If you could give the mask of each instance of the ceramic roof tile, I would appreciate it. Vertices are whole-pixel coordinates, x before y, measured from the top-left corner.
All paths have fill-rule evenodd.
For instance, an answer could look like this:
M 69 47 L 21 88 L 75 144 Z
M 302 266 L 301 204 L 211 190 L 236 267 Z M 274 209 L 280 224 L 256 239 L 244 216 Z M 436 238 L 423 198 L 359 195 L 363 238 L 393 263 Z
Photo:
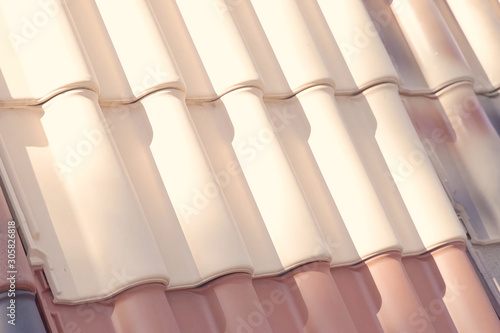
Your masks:
M 397 253 L 392 252 L 377 256 L 360 264 L 329 269 L 328 263 L 322 262 L 311 263 L 294 269 L 280 277 L 253 279 L 248 274 L 236 273 L 219 278 L 197 288 L 164 292 L 162 285 L 152 284 L 132 288 L 108 301 L 78 305 L 59 305 L 50 302 L 50 289 L 42 292 L 41 303 L 52 316 L 46 321 L 53 332 L 121 332 L 140 327 L 142 332 L 151 333 L 163 330 L 170 332 L 191 332 L 201 330 L 211 333 L 226 332 L 365 332 L 417 331 L 424 332 L 459 332 L 480 329 L 486 332 L 496 332 L 500 324 L 466 256 L 463 243 L 452 243 L 424 255 L 401 258 Z M 469 308 L 471 301 L 478 306 L 474 309 Z
M 476 96 L 470 84 L 465 83 L 451 86 L 437 94 L 438 99 L 444 110 L 454 131 L 456 139 L 453 143 L 452 151 L 467 190 L 477 208 L 483 223 L 477 223 L 476 228 L 484 228 L 487 235 L 485 242 L 498 242 L 500 238 L 500 208 L 498 204 L 500 197 L 500 190 L 495 184 L 500 184 L 500 176 L 498 172 L 500 165 L 500 138 L 489 121 Z
M 319 0 L 318 3 L 325 18 L 328 23 L 329 29 L 340 49 L 351 74 L 359 90 L 378 83 L 391 82 L 397 83 L 398 79 L 398 75 L 384 46 L 375 25 L 386 25 L 391 18 L 386 12 L 378 13 L 371 19 L 368 11 L 364 6 L 361 0 L 339 2 Z M 342 90 L 342 84 L 338 82 L 339 87 L 337 90 Z M 343 78 L 338 78 L 339 81 L 343 80 Z
M 413 0 L 396 0 L 391 3 L 392 9 L 403 34 L 404 35 L 413 55 L 421 70 L 429 88 L 434 91 L 452 83 L 465 80 L 472 80 L 471 73 L 443 18 L 434 2 L 431 0 L 417 1 Z
M 149 0 L 150 5 L 157 19 L 157 22 L 162 31 L 164 36 L 170 47 L 187 88 L 186 93 L 189 99 L 204 99 L 212 100 L 216 98 L 217 94 L 213 86 L 202 61 L 201 55 L 197 51 L 194 41 L 191 37 L 183 17 L 176 2 L 172 0 Z M 212 5 L 216 6 L 218 2 L 214 1 Z M 223 7 L 223 2 L 219 1 Z
M 254 57 L 258 59 L 257 64 L 263 65 L 262 70 L 264 71 L 277 65 L 280 67 L 289 87 L 271 87 L 271 94 L 284 95 L 300 91 L 308 87 L 318 84 L 328 84 L 334 86 L 336 80 L 351 82 L 350 75 L 342 62 L 330 60 L 341 59 L 341 54 L 339 49 L 336 45 L 332 45 L 332 38 L 324 33 L 316 33 L 317 25 L 308 25 L 310 18 L 318 19 L 314 14 L 314 2 L 279 0 L 271 3 L 260 0 L 251 0 L 252 5 L 257 17 L 251 23 L 261 25 L 263 31 L 253 31 L 248 25 L 242 30 L 248 34 Z M 262 50 L 268 53 L 260 53 L 259 43 L 255 42 L 255 34 L 260 32 L 262 36 L 266 36 L 273 51 L 267 47 Z M 274 15 L 278 12 L 285 13 L 287 15 Z M 273 60 L 261 60 L 262 56 Z M 355 89 L 355 86 L 349 85 L 349 90 Z M 273 61 L 275 56 L 277 62 Z
M 265 222 L 256 202 L 232 145 L 234 134 L 234 129 L 230 121 L 225 107 L 220 99 L 214 102 L 198 103 L 189 103 L 188 107 L 195 126 L 212 165 L 223 194 L 227 201 L 253 263 L 255 276 L 274 274 L 282 271 L 283 267 Z
M 316 260 L 331 260 L 331 254 L 312 211 L 292 168 L 264 104 L 261 91 L 254 88 L 237 90 L 224 95 L 221 99 L 234 129 L 233 148 L 249 185 L 258 208 L 267 227 L 271 238 L 284 268 L 289 269 L 303 263 Z
M 277 133 L 282 143 L 290 162 L 310 205 L 325 239 L 325 244 L 332 255 L 331 266 L 337 266 L 360 261 L 360 255 L 357 251 L 342 215 L 337 206 L 333 194 L 339 192 L 347 192 L 347 187 L 337 191 L 330 191 L 325 173 L 320 172 L 325 169 L 316 158 L 319 147 L 314 145 L 312 131 L 317 135 L 317 123 L 313 123 L 316 118 L 312 117 L 306 113 L 306 109 L 323 110 L 322 115 L 333 113 L 328 102 L 333 94 L 333 89 L 329 86 L 320 86 L 313 89 L 307 89 L 294 97 L 284 100 L 267 100 L 265 104 Z M 341 161 L 337 159 L 337 165 L 331 171 L 336 174 L 345 175 L 340 165 Z M 329 148 L 329 154 L 338 154 L 339 157 L 342 152 L 335 151 L 335 145 L 331 144 Z M 333 133 L 341 132 L 331 127 Z M 307 99 L 304 95 L 316 97 Z M 353 194 L 357 191 L 351 187 Z M 326 123 L 326 117 L 322 120 Z M 322 105 L 315 109 L 318 104 Z
M 447 196 L 419 138 L 405 110 L 395 85 L 387 84 L 371 88 L 362 92 L 367 104 L 372 111 L 377 125 L 375 138 L 407 208 L 410 216 L 426 249 L 432 248 L 451 241 L 465 239 L 465 235 Z
M 491 123 L 496 130 L 500 136 L 500 94 L 496 94 L 491 96 L 477 95 L 479 101 L 483 109 L 486 113 Z
M 196 131 L 184 100 L 184 94 L 177 90 L 164 90 L 152 94 L 131 105 L 103 108 L 106 118 L 113 127 L 112 133 L 126 168 L 149 220 L 150 226 L 172 275 L 171 288 L 193 286 L 219 275 L 236 271 L 253 272 L 253 264 L 249 257 L 236 224 Z M 156 202 L 151 201 L 151 194 L 155 193 Z M 171 252 L 174 243 L 179 252 Z M 263 258 L 255 258 L 255 264 L 259 264 Z
M 2 160 L 8 161 L 7 174 L 12 185 L 11 200 L 18 200 L 18 207 L 27 219 L 19 221 L 28 246 L 30 263 L 44 265 L 57 302 L 75 302 L 110 296 L 126 287 L 147 280 L 168 283 L 168 275 L 163 261 L 119 156 L 115 146 L 104 126 L 104 120 L 97 102 L 97 94 L 88 90 L 75 90 L 58 96 L 39 107 L 12 109 L 1 108 L 1 133 L 4 144 L 1 153 Z M 125 281 L 116 281 L 113 274 L 122 274 L 127 273 Z M 29 128 L 29 131 L 17 131 L 16 128 Z M 118 211 L 114 210 L 116 205 L 122 208 Z M 59 127 L 61 120 L 65 125 Z
M 453 321 L 449 311 L 445 311 L 446 305 L 443 295 L 443 291 L 446 287 L 446 283 L 440 273 L 439 269 L 431 253 L 427 253 L 419 256 L 411 256 L 403 258 L 403 264 L 407 273 L 410 278 L 412 283 L 422 302 L 423 307 L 431 317 L 433 326 L 437 332 L 457 332 L 457 328 Z M 421 319 L 418 313 L 411 318 L 412 323 L 418 323 L 419 329 L 427 326 Z M 461 283 L 454 287 L 462 288 L 462 280 Z M 461 295 L 453 295 L 454 298 Z M 436 251 L 443 251 L 441 249 Z
M 366 261 L 366 265 L 368 269 L 368 274 L 363 278 L 371 280 L 375 289 L 373 302 L 377 303 L 377 317 L 384 332 L 398 332 L 414 329 L 415 324 L 411 320 L 412 315 L 417 312 L 422 308 L 421 302 L 404 268 L 399 255 L 393 252 L 389 252 Z M 423 314 L 420 319 L 428 325 L 421 331 L 425 332 L 434 332 L 429 315 Z
M 164 292 L 165 288 L 159 284 L 146 284 L 131 288 L 116 296 L 110 300 L 102 302 L 97 302 L 75 305 L 62 305 L 51 303 L 52 296 L 49 288 L 42 291 L 40 297 L 40 303 L 45 312 L 44 319 L 50 332 L 59 333 L 93 332 L 97 333 L 122 332 L 132 332 L 138 330 L 145 332 L 166 332 L 179 333 L 180 331 Z
M 480 244 L 498 242 L 499 237 L 498 210 L 498 187 L 492 184 L 498 183 L 498 152 L 500 148 L 499 137 L 473 91 L 470 83 L 454 84 L 442 90 L 437 96 L 421 97 L 406 97 L 406 105 L 420 136 L 425 143 L 426 147 L 434 157 L 438 172 L 450 195 L 454 199 L 456 208 L 465 207 L 463 219 L 473 242 Z
M 237 24 L 239 29 L 243 36 L 254 61 L 259 71 L 263 83 L 263 87 L 266 97 L 283 97 L 291 95 L 291 89 L 283 72 L 276 56 L 256 13 L 255 9 L 250 1 L 245 1 L 237 0 L 229 2 L 229 9 Z
M 21 3 L 13 3 L 6 1 L 0 2 L 0 47 L 1 51 L 0 56 L 0 104 L 36 104 L 45 101 L 59 93 L 75 88 L 85 88 L 98 91 L 97 83 L 89 60 L 73 27 L 72 21 L 65 6 L 58 1 L 52 0 L 41 1 L 32 0 Z
M 280 133 L 283 137 L 284 145 L 292 159 L 294 165 L 302 179 L 303 187 L 307 188 L 311 178 L 312 170 L 301 171 L 306 159 L 303 152 L 297 149 L 299 139 L 302 145 L 307 144 L 311 154 L 310 158 L 318 167 L 329 193 L 335 202 L 345 225 L 355 246 L 355 250 L 350 248 L 349 239 L 341 234 L 343 228 L 332 232 L 331 240 L 342 248 L 342 252 L 337 254 L 353 258 L 357 254 L 363 258 L 385 251 L 393 249 L 401 249 L 401 245 L 386 213 L 369 178 L 366 166 L 361 159 L 352 137 L 347 128 L 343 115 L 336 101 L 331 87 L 324 86 L 305 90 L 298 94 L 296 98 L 286 102 L 276 102 L 270 108 L 274 109 L 285 108 L 284 114 L 302 114 L 302 126 L 286 127 Z M 377 230 L 383 230 L 383 236 L 373 239 L 370 235 Z M 332 228 L 332 223 L 323 220 L 324 225 Z M 310 190 L 310 201 L 316 200 Z M 368 220 L 372 221 L 368 224 L 363 222 Z
M 316 262 L 295 269 L 284 276 L 266 280 L 255 280 L 253 284 L 262 306 L 267 305 L 270 311 L 264 312 L 268 316 L 268 320 L 274 332 L 281 331 L 295 332 L 310 331 L 325 332 L 333 327 L 340 332 L 356 332 L 356 328 L 354 323 L 336 284 L 330 273 L 329 267 L 326 263 Z M 252 320 L 252 312 L 246 318 L 249 325 L 254 326 Z M 294 320 L 287 320 L 287 318 L 294 318 Z
M 481 0 L 479 1 L 463 0 L 457 1 L 449 1 L 439 0 L 442 15 L 447 18 L 448 25 L 452 26 L 457 23 L 459 27 L 453 31 L 456 40 L 469 64 L 472 64 L 478 61 L 480 66 L 473 68 L 477 91 L 486 92 L 500 88 L 500 67 L 497 60 L 500 56 L 500 47 L 497 41 L 500 37 L 500 4 L 496 1 Z M 447 11 L 451 13 L 444 13 Z
M 258 326 L 259 331 L 264 332 L 272 332 L 271 326 L 265 316 L 258 311 L 255 316 L 248 318 L 246 314 L 252 313 L 255 308 L 255 304 L 259 304 L 259 298 L 252 284 L 252 280 L 249 275 L 239 274 L 234 274 L 211 282 L 206 285 L 193 290 L 183 290 L 170 292 L 166 295 L 180 329 L 181 332 L 186 331 L 194 331 L 202 327 L 208 332 L 214 332 L 226 331 L 231 332 L 244 331 L 246 326 L 251 325 L 247 321 L 249 318 L 252 326 Z M 236 298 L 232 295 L 241 295 L 241 298 Z M 245 299 L 248 301 L 241 301 Z
M 168 46 L 157 24 L 155 16 L 146 0 L 129 0 L 121 3 L 120 10 L 120 15 L 115 15 L 115 5 L 108 1 L 69 1 L 68 6 L 83 43 L 91 61 L 101 88 L 100 103 L 131 102 L 153 91 L 163 88 L 173 88 L 185 90 L 184 83 Z
M 359 96 L 351 97 L 337 97 L 338 102 L 351 131 L 356 139 L 362 157 L 365 163 L 370 165 L 369 173 L 384 207 L 402 244 L 404 253 L 417 253 L 455 239 L 464 239 L 464 234 L 445 192 L 440 185 L 440 181 L 427 157 L 425 149 L 413 128 L 394 85 L 388 84 L 368 89 Z M 405 132 L 405 139 L 393 137 L 399 129 Z M 440 232 L 435 232 L 438 219 Z M 436 205 L 436 200 L 440 201 L 441 205 Z M 430 196 L 429 188 L 433 189 Z M 432 186 L 424 184 L 436 184 Z
M 474 80 L 474 88 L 477 93 L 486 93 L 490 92 L 494 89 L 482 65 L 474 51 L 459 23 L 450 9 L 446 0 L 436 0 L 435 3 L 439 9 L 441 14 L 454 38 L 454 39 L 457 44 L 471 71 L 472 76 Z
M 402 91 L 416 93 L 426 93 L 430 91 L 429 87 L 421 71 L 413 53 L 401 29 L 395 16 L 397 13 L 411 10 L 401 2 L 391 2 L 384 0 L 362 0 L 373 22 L 378 22 L 375 26 L 398 74 L 400 90 Z
M 487 296 L 482 288 L 479 280 L 473 269 L 465 252 L 465 245 L 461 243 L 451 243 L 426 255 L 415 258 L 404 258 L 403 262 L 413 284 L 422 301 L 425 310 L 433 320 L 433 325 L 437 332 L 446 331 L 442 327 L 450 327 L 449 318 L 441 318 L 437 320 L 438 316 L 444 313 L 444 306 L 458 332 L 476 331 L 493 332 L 500 330 L 500 321 L 492 320 L 496 315 L 487 300 Z M 412 321 L 420 327 L 424 324 L 417 321 L 418 316 L 413 316 Z M 471 308 L 470 304 L 478 304 Z M 440 304 L 441 300 L 445 304 Z
M 223 1 L 213 1 L 207 0 L 194 2 L 194 0 L 177 1 L 178 8 L 194 46 L 190 50 L 178 55 L 180 57 L 189 57 L 196 62 L 198 54 L 217 96 L 201 96 L 199 97 L 212 99 L 234 89 L 244 86 L 262 86 L 261 78 L 247 47 L 234 19 L 230 13 L 230 6 Z M 197 87 L 206 82 L 194 81 L 187 81 L 188 91 L 193 88 L 197 97 L 201 92 L 210 91 L 207 87 Z M 185 66 L 183 70 L 190 71 Z

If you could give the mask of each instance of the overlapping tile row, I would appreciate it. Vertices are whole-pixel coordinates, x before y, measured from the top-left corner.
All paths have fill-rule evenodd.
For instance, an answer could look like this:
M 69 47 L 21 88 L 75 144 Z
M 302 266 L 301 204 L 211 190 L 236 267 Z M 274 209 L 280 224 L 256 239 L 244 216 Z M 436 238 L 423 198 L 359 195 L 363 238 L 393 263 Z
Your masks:
M 408 10 L 399 10 L 395 16 L 412 52 L 407 54 L 413 56 L 431 92 L 414 97 L 411 91 L 409 96 L 403 97 L 406 107 L 422 139 L 435 161 L 436 169 L 441 171 L 441 179 L 457 206 L 464 206 L 469 219 L 465 218 L 473 242 L 480 244 L 498 242 L 500 229 L 498 222 L 500 218 L 496 202 L 500 199 L 499 176 L 497 171 L 499 166 L 500 139 L 474 93 L 470 69 L 461 51 L 455 42 L 452 34 L 438 8 L 432 1 L 401 1 L 401 6 L 407 6 Z M 486 16 L 485 20 L 493 24 L 498 23 L 499 17 Z M 483 63 L 485 72 L 495 73 L 494 69 Z M 390 33 L 381 32 L 389 40 L 394 41 Z M 456 39 L 465 43 L 465 39 L 455 35 Z M 422 99 L 426 99 L 428 104 L 422 105 Z M 490 110 L 490 113 L 496 113 L 500 110 Z M 474 4 L 470 6 L 479 7 L 484 5 Z M 431 24 L 424 24 L 427 20 Z
M 281 276 L 252 279 L 250 274 L 234 273 L 214 280 L 200 287 L 166 292 L 161 284 L 150 284 L 132 288 L 109 300 L 77 305 L 53 304 L 51 291 L 38 270 L 36 270 L 38 289 L 41 293 L 41 304 L 48 315 L 46 321 L 52 332 L 133 332 L 139 330 L 143 332 L 374 332 L 464 332 L 475 331 L 494 332 L 498 330 L 499 324 L 478 279 L 465 254 L 463 243 L 451 243 L 425 254 L 402 258 L 398 252 L 389 252 L 355 265 L 331 268 L 326 262 L 313 262 L 294 269 Z
M 499 113 L 492 95 L 496 88 L 495 64 L 475 41 L 475 32 L 463 11 L 472 6 L 465 1 L 457 7 L 434 1 L 301 1 L 129 0 L 121 3 L 118 16 L 116 4 L 105 0 L 59 2 L 54 0 L 23 6 L 2 2 L 0 26 L 3 50 L 0 54 L 0 155 L 5 166 L 2 175 L 19 222 L 31 265 L 42 266 L 48 285 L 38 278 L 50 327 L 61 331 L 78 330 L 82 318 L 74 306 L 53 304 L 101 301 L 106 331 L 133 331 L 130 314 L 143 302 L 165 310 L 165 318 L 143 317 L 159 325 L 152 330 L 192 331 L 195 323 L 214 331 L 330 331 L 331 327 L 363 332 L 363 319 L 384 330 L 463 331 L 471 329 L 485 332 L 499 324 L 461 246 L 466 236 L 454 209 L 465 207 L 467 230 L 473 241 L 482 244 L 500 241 L 498 152 L 500 140 L 474 92 L 482 94 L 489 116 Z M 251 315 L 252 303 L 263 304 L 283 281 L 294 281 L 304 274 L 317 282 L 297 283 L 297 288 L 275 316 Z M 440 253 L 453 253 L 477 299 L 467 292 L 454 303 L 442 298 L 458 274 L 438 260 Z M 427 270 L 439 273 L 427 279 L 434 293 L 415 293 L 426 286 L 418 276 Z M 475 83 L 478 65 L 488 73 L 486 91 Z M 497 16 L 480 26 L 493 41 Z M 186 319 L 183 309 L 197 305 L 197 320 Z M 368 291 L 350 294 L 352 278 Z M 420 310 L 431 305 L 440 313 L 436 317 Z M 245 295 L 239 303 L 229 295 L 242 291 Z M 356 308 L 354 300 L 366 298 L 368 304 Z M 470 311 L 468 303 L 478 303 L 477 311 Z M 488 4 L 477 5 L 479 14 Z M 458 37 L 462 29 L 467 39 Z
M 81 88 L 98 91 L 98 85 L 90 62 L 80 40 L 73 29 L 73 22 L 60 1 L 44 1 L 30 0 L 22 3 L 1 2 L 2 19 L 0 26 L 1 59 L 0 94 L 0 105 L 32 105 L 46 101 L 60 93 L 70 89 Z
M 439 0 L 435 2 L 439 8 L 463 55 L 472 71 L 475 91 L 482 94 L 486 93 L 490 93 L 500 88 L 500 69 L 496 59 L 500 51 L 497 41 L 500 36 L 500 6 L 498 2 L 485 0 L 477 1 L 445 1 Z

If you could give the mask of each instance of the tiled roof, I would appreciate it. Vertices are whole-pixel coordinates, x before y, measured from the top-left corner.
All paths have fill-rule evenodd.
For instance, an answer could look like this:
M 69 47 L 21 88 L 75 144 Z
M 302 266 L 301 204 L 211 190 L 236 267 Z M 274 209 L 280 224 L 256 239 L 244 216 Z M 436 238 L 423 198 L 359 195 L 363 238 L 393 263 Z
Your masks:
M 17 314 L 20 322 L 32 317 L 31 324 L 41 328 L 33 300 L 35 293 L 45 326 L 55 332 L 499 332 L 500 324 L 493 308 L 500 299 L 499 291 L 482 289 L 500 278 L 486 262 L 476 262 L 483 275 L 477 275 L 464 248 L 490 252 L 500 241 L 500 67 L 500 3 L 495 0 L 334 0 L 136 0 L 114 1 L 1 0 L 0 13 L 0 177 L 30 265 L 20 256 L 17 284 L 30 315 Z M 10 217 L 1 219 L 5 229 Z

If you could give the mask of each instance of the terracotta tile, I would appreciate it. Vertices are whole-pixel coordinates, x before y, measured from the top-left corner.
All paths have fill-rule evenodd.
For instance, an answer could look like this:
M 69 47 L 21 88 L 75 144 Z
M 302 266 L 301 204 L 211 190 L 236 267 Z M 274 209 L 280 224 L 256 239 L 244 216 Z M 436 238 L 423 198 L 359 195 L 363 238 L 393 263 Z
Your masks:
M 465 253 L 465 245 L 462 243 L 455 243 L 431 252 L 433 258 L 445 283 L 445 291 L 443 300 L 456 327 L 459 332 L 473 331 L 494 332 L 500 330 L 500 323 L 480 282 Z
M 115 331 L 125 333 L 140 332 L 180 332 L 169 304 L 164 294 L 164 285 L 143 285 L 127 291 L 118 296 L 114 301 L 114 309 L 111 318 Z
M 452 332 L 473 330 L 479 327 L 493 332 L 499 323 L 464 253 L 464 246 L 457 243 L 436 250 L 429 254 L 402 259 L 398 253 L 389 253 L 380 255 L 354 266 L 332 268 L 326 263 L 316 262 L 299 267 L 280 277 L 252 279 L 250 275 L 238 273 L 224 276 L 198 288 L 170 291 L 165 294 L 163 286 L 151 284 L 133 288 L 104 302 L 81 305 L 59 305 L 51 303 L 50 289 L 42 293 L 42 303 L 46 312 L 52 314 L 48 321 L 54 332 L 93 331 L 102 332 L 132 332 L 139 327 L 145 332 L 284 332 L 362 332 L 368 330 L 375 332 L 394 331 L 423 332 Z M 470 304 L 479 307 L 471 313 Z
M 353 266 L 341 267 L 336 267 L 331 269 L 331 273 L 354 323 L 358 332 L 370 331 L 377 332 L 384 332 L 377 315 L 381 305 L 382 300 L 374 281 L 365 263 L 361 263 Z
M 423 304 L 423 309 L 428 315 L 433 325 L 438 332 L 459 332 L 471 330 L 479 330 L 487 332 L 493 332 L 499 329 L 499 323 L 488 299 L 465 252 L 465 245 L 461 243 L 451 243 L 427 254 L 415 257 L 408 257 L 403 259 L 404 266 Z
M 73 305 L 53 304 L 50 288 L 41 292 L 40 301 L 43 308 L 46 322 L 51 332 L 58 333 L 97 332 L 136 332 L 140 330 L 147 333 L 160 332 L 180 332 L 177 324 L 165 295 L 165 287 L 160 284 L 147 284 L 132 288 L 107 301 Z M 38 287 L 43 282 L 37 279 Z
M 427 323 L 421 320 L 421 316 L 426 313 L 437 332 L 458 332 L 443 299 L 447 288 L 447 282 L 443 280 L 438 267 L 431 254 L 427 253 L 419 256 L 410 256 L 402 259 L 406 271 L 422 303 L 422 310 L 412 316 L 412 321 L 418 324 L 418 328 L 426 327 Z
M 201 331 L 202 326 L 206 332 L 272 332 L 264 309 L 260 305 L 256 292 L 252 285 L 251 275 L 241 274 L 232 274 L 213 281 L 197 289 L 167 292 L 167 297 L 172 306 L 173 312 L 182 332 Z
M 370 259 L 365 262 L 368 269 L 369 275 L 365 279 L 371 278 L 380 296 L 379 306 L 377 316 L 384 331 L 388 332 L 395 331 L 404 331 L 437 332 L 433 326 L 427 314 L 422 311 L 422 304 L 416 291 L 402 264 L 400 255 L 396 253 L 387 253 Z

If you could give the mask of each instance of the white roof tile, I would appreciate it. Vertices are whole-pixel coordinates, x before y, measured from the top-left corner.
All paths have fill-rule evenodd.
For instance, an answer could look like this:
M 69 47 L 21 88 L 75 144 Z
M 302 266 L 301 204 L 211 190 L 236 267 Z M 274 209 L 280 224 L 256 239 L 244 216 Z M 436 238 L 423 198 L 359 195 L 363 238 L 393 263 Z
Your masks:
M 190 0 L 179 0 L 177 4 L 195 48 L 179 56 L 191 59 L 196 63 L 199 56 L 217 96 L 199 96 L 201 98 L 212 99 L 234 89 L 246 86 L 262 86 L 261 78 L 239 30 L 231 14 L 229 5 L 225 1 L 211 0 L 200 1 Z M 195 91 L 189 95 L 198 96 L 201 92 L 210 91 L 209 87 L 198 87 L 206 82 L 194 80 L 188 83 L 188 91 Z M 189 67 L 182 70 L 190 71 Z
M 147 96 L 132 108 L 121 109 L 114 107 L 107 108 L 105 112 L 114 127 L 113 135 L 125 165 L 135 184 L 143 184 L 147 181 L 153 192 L 163 192 L 162 200 L 158 200 L 156 207 L 147 204 L 148 216 L 162 216 L 166 219 L 157 218 L 149 221 L 159 243 L 167 241 L 171 236 L 173 244 L 183 245 L 172 252 L 172 244 L 167 243 L 161 246 L 163 256 L 166 260 L 166 264 L 176 277 L 172 288 L 196 285 L 220 275 L 236 271 L 253 272 L 253 266 L 231 213 L 192 121 L 184 101 L 185 94 L 176 90 L 164 90 Z M 149 201 L 152 194 L 149 189 L 144 189 L 139 193 L 141 202 Z M 172 207 L 177 217 L 171 220 L 166 218 L 172 217 Z M 180 224 L 181 233 L 178 227 L 169 227 L 169 224 Z M 169 231 L 176 234 L 165 235 Z M 175 257 L 185 257 L 185 261 Z
M 325 243 L 332 256 L 331 266 L 336 266 L 359 261 L 361 257 L 358 253 L 330 191 L 319 166 L 314 156 L 310 145 L 311 129 L 311 124 L 305 113 L 307 98 L 302 99 L 303 95 L 315 95 L 315 99 L 309 99 L 309 103 L 317 103 L 318 93 L 314 94 L 314 90 L 326 90 L 333 92 L 332 87 L 324 86 L 320 88 L 308 89 L 291 98 L 284 100 L 269 100 L 265 104 L 276 132 L 282 143 L 285 151 L 318 223 L 320 229 L 324 235 Z M 324 108 L 325 112 L 330 112 L 325 103 L 321 105 L 317 104 L 315 106 Z M 321 245 L 317 244 L 318 252 Z M 339 171 L 337 167 L 334 171 Z
M 432 158 L 437 172 L 463 222 L 473 242 L 479 244 L 498 242 L 499 236 L 498 211 L 497 207 L 498 195 L 497 183 L 499 162 L 497 157 L 500 146 L 498 136 L 491 124 L 486 119 L 486 115 L 473 91 L 470 83 L 453 85 L 443 90 L 437 96 L 413 96 L 405 98 L 408 111 L 427 150 Z M 490 108 L 488 112 L 495 112 L 496 108 L 494 98 L 482 97 L 483 107 Z
M 299 102 L 310 126 L 310 136 L 307 141 L 332 196 L 359 255 L 363 258 L 382 252 L 395 249 L 401 250 L 401 245 L 372 183 L 367 170 L 369 166 L 364 163 L 353 139 L 352 133 L 348 130 L 346 122 L 342 113 L 342 105 L 338 105 L 331 88 L 315 88 L 306 90 L 297 96 Z M 373 233 L 382 230 L 378 237 L 373 237 Z
M 93 66 L 101 88 L 100 103 L 131 102 L 147 94 L 162 88 L 175 88 L 181 90 L 185 90 L 182 78 L 162 33 L 157 24 L 156 19 L 146 0 L 128 0 L 120 2 L 120 15 L 116 15 L 116 4 L 111 1 L 69 1 L 68 6 Z
M 387 21 L 391 18 L 389 13 L 382 13 L 372 19 L 363 4 L 362 0 L 340 1 L 319 0 L 318 3 L 325 18 L 328 23 L 329 29 L 340 49 L 342 53 L 343 57 L 356 84 L 358 89 L 363 89 L 378 83 L 391 82 L 398 83 L 398 75 L 384 46 L 376 28 L 377 25 L 388 25 Z M 335 79 L 339 81 L 343 81 L 345 79 L 340 77 Z M 342 82 L 337 82 L 338 86 L 342 86 Z M 332 62 L 339 62 L 335 59 L 331 59 Z M 340 87 L 336 90 L 342 90 Z
M 329 43 L 321 43 L 308 25 L 308 18 L 309 4 L 305 2 L 278 0 L 272 2 L 261 0 L 251 0 L 252 4 L 263 31 L 271 46 L 272 53 L 266 53 L 259 54 L 258 44 L 254 42 L 252 46 L 254 57 L 272 57 L 273 52 L 289 86 L 279 88 L 279 94 L 288 94 L 300 91 L 308 87 L 318 84 L 326 84 L 335 85 L 335 67 L 339 66 L 335 59 L 341 59 L 339 48 L 330 47 Z M 260 60 L 259 64 L 265 63 L 269 66 L 270 61 Z M 252 31 L 247 26 L 244 30 L 251 35 Z M 263 49 L 269 52 L 269 48 Z M 346 70 L 343 74 L 348 75 Z M 268 69 L 265 66 L 262 70 Z
M 270 117 L 262 100 L 262 92 L 254 87 L 235 91 L 224 95 L 221 99 L 227 112 L 234 129 L 234 137 L 232 141 L 232 145 L 239 163 L 264 221 L 284 269 L 289 269 L 302 263 L 318 260 L 330 260 L 331 255 L 323 237 L 321 230 L 298 181 L 280 140 L 275 131 Z
M 365 112 L 372 112 L 376 125 L 375 138 L 402 197 L 422 242 L 427 249 L 455 240 L 464 240 L 465 236 L 461 226 L 437 175 L 417 134 L 405 110 L 396 86 L 391 84 L 385 84 L 368 89 L 363 92 L 367 108 Z M 407 221 L 397 220 L 395 224 L 401 224 L 401 235 L 408 236 L 409 226 L 402 224 Z M 415 243 L 415 235 L 411 240 Z
M 447 24 L 452 27 L 458 23 L 458 28 L 453 31 L 455 38 L 463 53 L 469 65 L 479 62 L 480 67 L 474 67 L 475 87 L 477 91 L 486 92 L 500 88 L 500 65 L 498 60 L 500 57 L 500 45 L 498 41 L 500 37 L 500 3 L 486 0 L 457 0 L 451 1 L 439 0 L 440 7 L 444 17 L 447 18 Z
M 403 33 L 416 61 L 420 68 L 429 88 L 434 91 L 456 82 L 467 80 L 472 81 L 472 75 L 445 22 L 438 9 L 432 0 L 394 0 L 391 4 L 391 8 Z
M 500 200 L 500 173 L 500 138 L 488 119 L 486 114 L 474 93 L 472 85 L 467 83 L 461 83 L 442 90 L 437 96 L 450 122 L 455 134 L 455 140 L 449 146 L 466 188 L 479 213 L 481 220 L 471 220 L 477 243 L 488 243 L 500 241 L 500 208 L 498 204 Z
M 234 129 L 224 105 L 220 99 L 214 102 L 194 103 L 187 104 L 198 133 L 213 167 L 215 174 L 245 243 L 245 245 L 254 265 L 254 276 L 260 276 L 277 274 L 284 269 L 272 240 L 241 167 L 232 144 L 234 136 Z
M 114 144 L 106 130 L 96 94 L 88 90 L 76 90 L 56 96 L 40 108 L 0 109 L 0 126 L 3 143 L 1 158 L 6 162 L 7 175 L 15 191 L 9 195 L 17 200 L 27 221 L 19 221 L 29 249 L 28 258 L 32 264 L 42 264 L 53 291 L 56 302 L 70 303 L 76 301 L 93 300 L 108 297 L 132 285 L 147 281 L 155 281 L 167 284 L 169 279 L 165 265 Z M 18 131 L 19 127 L 27 130 Z
M 187 88 L 186 94 L 189 99 L 195 99 L 212 100 L 218 98 L 216 93 L 202 61 L 179 10 L 178 6 L 174 0 L 149 0 L 150 5 L 157 19 L 157 22 L 162 31 L 164 36 L 167 41 L 174 56 Z
M 40 1 L 34 0 L 28 0 L 21 2 L 0 1 L 0 8 L 0 89 L 0 105 L 5 104 L 31 105 L 43 102 L 56 95 L 69 89 L 82 88 L 98 91 L 97 82 L 90 63 L 78 37 L 73 28 L 71 19 L 64 5 L 55 0 Z
M 432 92 L 425 79 L 414 56 L 396 19 L 395 14 L 403 10 L 409 10 L 400 2 L 396 2 L 394 9 L 391 8 L 389 2 L 385 0 L 363 0 L 365 7 L 373 21 L 381 39 L 392 61 L 394 67 L 398 73 L 400 90 L 413 93 L 428 93 Z

